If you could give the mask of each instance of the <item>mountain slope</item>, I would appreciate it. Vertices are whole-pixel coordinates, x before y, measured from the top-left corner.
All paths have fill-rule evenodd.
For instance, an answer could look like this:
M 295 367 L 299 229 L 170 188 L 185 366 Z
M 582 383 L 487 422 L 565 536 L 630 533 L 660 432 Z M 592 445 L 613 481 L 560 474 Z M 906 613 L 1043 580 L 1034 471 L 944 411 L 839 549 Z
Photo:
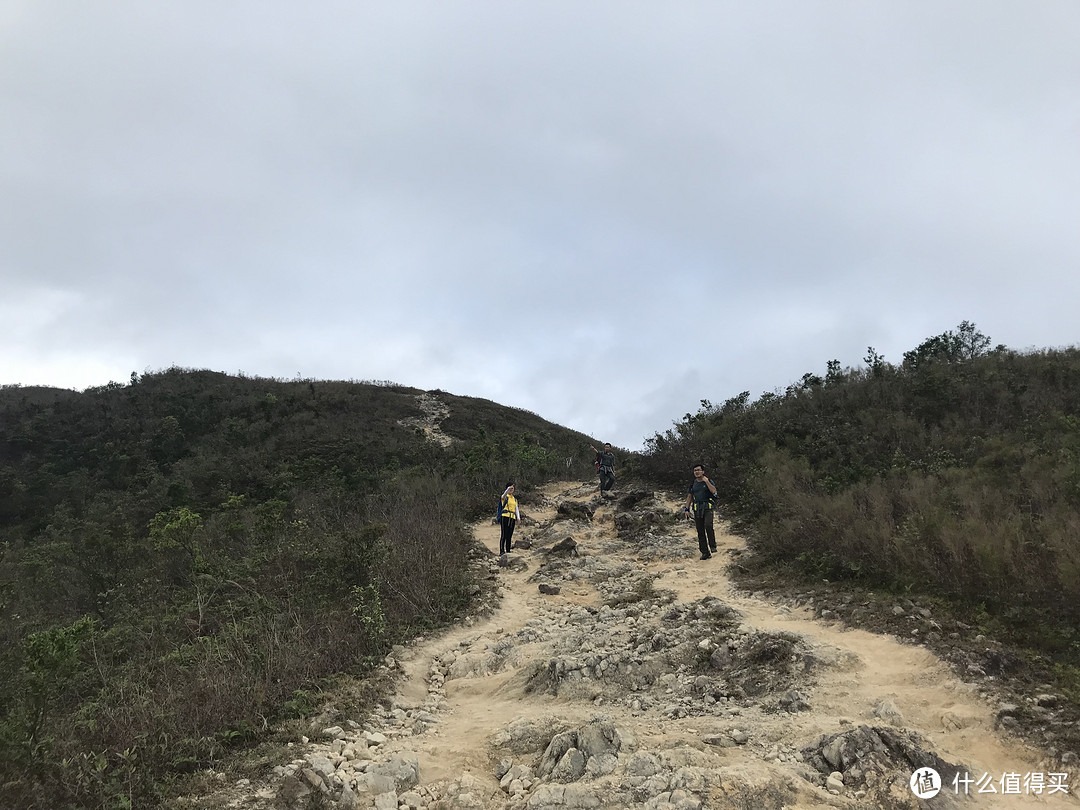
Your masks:
M 645 491 L 626 492 L 614 502 L 597 499 L 594 484 L 563 483 L 546 486 L 524 502 L 535 521 L 519 530 L 520 548 L 498 559 L 498 530 L 485 521 L 472 528 L 489 553 L 485 564 L 502 597 L 491 613 L 395 650 L 386 669 L 397 678 L 395 695 L 361 715 L 332 710 L 312 720 L 312 743 L 297 739 L 286 756 L 254 773 L 249 781 L 178 802 L 175 807 L 305 808 L 322 800 L 327 806 L 493 810 L 507 808 L 752 808 L 756 809 L 954 807 L 953 774 L 975 794 L 985 773 L 998 792 L 978 795 L 980 807 L 1075 807 L 1067 792 L 1031 792 L 1033 772 L 1068 788 L 1068 775 L 1033 747 L 1000 732 L 1001 708 L 961 681 L 919 641 L 855 630 L 798 604 L 779 602 L 735 588 L 722 565 L 741 554 L 745 543 L 720 527 L 718 558 L 699 562 L 693 528 L 673 517 L 681 500 Z M 933 766 L 946 778 L 941 798 L 928 806 L 918 801 L 908 786 L 913 770 Z M 934 617 L 915 613 L 911 625 L 926 634 Z M 1003 777 L 1018 774 L 1015 794 L 1001 795 Z M 573 536 L 575 554 L 555 549 Z
M 529 413 L 481 400 L 387 384 L 271 380 L 173 369 L 82 392 L 0 388 L 0 762 L 0 806 L 36 807 L 99 806 L 138 796 L 137 806 L 149 806 L 167 775 L 203 766 L 237 743 L 260 738 L 273 719 L 305 712 L 327 676 L 370 666 L 393 642 L 461 615 L 477 589 L 465 561 L 472 543 L 464 519 L 490 511 L 508 478 L 528 488 L 565 470 L 568 457 L 582 475 L 589 470 L 588 438 Z

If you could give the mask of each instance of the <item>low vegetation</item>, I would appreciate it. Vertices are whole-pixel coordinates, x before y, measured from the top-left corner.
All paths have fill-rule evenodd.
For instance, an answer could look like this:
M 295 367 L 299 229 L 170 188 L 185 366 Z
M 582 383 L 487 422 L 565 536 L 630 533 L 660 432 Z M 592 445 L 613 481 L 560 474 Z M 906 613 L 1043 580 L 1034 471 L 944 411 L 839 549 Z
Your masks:
M 463 615 L 475 590 L 465 558 L 471 542 L 465 520 L 491 509 L 508 478 L 528 487 L 557 475 L 591 473 L 590 439 L 520 410 L 434 391 L 451 410 L 441 429 L 457 440 L 445 449 L 402 421 L 423 418 L 415 390 L 389 384 L 275 380 L 173 369 L 82 392 L 8 386 L 0 394 L 0 806 L 26 809 L 154 807 L 178 775 L 213 764 L 232 749 L 262 739 L 277 721 L 314 711 L 321 687 L 338 672 L 364 673 L 397 641 Z
M 851 581 L 865 587 L 928 595 L 948 601 L 1069 673 L 1080 661 L 1080 352 L 1075 348 L 1021 352 L 998 346 L 967 321 L 922 343 L 893 365 L 871 347 L 861 367 L 845 368 L 831 360 L 823 377 L 810 373 L 786 389 L 751 400 L 748 391 L 718 406 L 703 400 L 701 409 L 652 439 L 640 467 L 648 475 L 675 485 L 688 481 L 690 463 L 704 461 L 720 491 L 724 511 L 750 539 L 755 565 L 794 573 L 808 580 Z

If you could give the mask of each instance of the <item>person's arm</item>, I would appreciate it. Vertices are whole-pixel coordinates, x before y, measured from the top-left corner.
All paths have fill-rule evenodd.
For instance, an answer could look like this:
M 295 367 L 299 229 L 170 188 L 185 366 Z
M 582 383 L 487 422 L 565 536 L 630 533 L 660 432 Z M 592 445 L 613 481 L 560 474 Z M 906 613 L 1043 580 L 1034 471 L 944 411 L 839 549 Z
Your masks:
M 712 495 L 717 495 L 717 488 L 711 481 L 708 477 L 703 477 L 704 482 L 706 483 L 709 490 Z

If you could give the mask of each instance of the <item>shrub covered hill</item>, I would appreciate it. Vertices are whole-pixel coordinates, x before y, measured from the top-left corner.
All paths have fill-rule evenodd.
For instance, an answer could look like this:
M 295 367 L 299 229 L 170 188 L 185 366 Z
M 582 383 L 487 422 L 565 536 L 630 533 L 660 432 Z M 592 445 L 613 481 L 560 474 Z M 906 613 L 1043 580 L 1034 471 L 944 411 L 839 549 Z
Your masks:
M 498 493 L 511 477 L 527 487 L 556 476 L 591 474 L 590 439 L 524 411 L 442 392 L 426 393 L 392 384 L 273 380 L 173 369 L 82 392 L 6 386 L 0 394 L 0 808 L 151 807 L 174 775 L 208 764 L 230 747 L 256 738 L 277 719 L 308 712 L 323 679 L 381 658 L 393 642 L 460 616 L 475 589 L 465 559 L 471 542 L 464 521 L 493 511 Z
M 719 489 L 726 515 L 747 538 L 752 552 L 741 564 L 754 578 L 789 579 L 847 590 L 863 589 L 929 597 L 977 625 L 977 630 L 1017 644 L 1027 657 L 1009 661 L 1013 673 L 1036 669 L 1080 703 L 1080 349 L 1017 352 L 992 342 L 968 321 L 922 343 L 893 365 L 871 348 L 862 367 L 842 369 L 838 361 L 828 362 L 825 377 L 807 373 L 799 383 L 751 402 L 748 391 L 718 406 L 708 403 L 649 441 L 644 471 L 654 479 L 674 484 L 687 480 L 689 460 L 703 460 Z

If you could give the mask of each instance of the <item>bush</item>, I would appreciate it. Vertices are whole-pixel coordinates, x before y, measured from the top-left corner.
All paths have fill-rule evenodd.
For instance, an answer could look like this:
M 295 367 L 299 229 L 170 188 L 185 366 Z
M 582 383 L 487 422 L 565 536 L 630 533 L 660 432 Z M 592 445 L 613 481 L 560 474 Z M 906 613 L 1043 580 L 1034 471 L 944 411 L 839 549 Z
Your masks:
M 989 340 L 966 321 L 958 329 L 924 341 L 896 368 L 870 349 L 867 368 L 843 370 L 831 360 L 825 378 L 809 374 L 781 394 L 765 394 L 752 403 L 746 392 L 716 408 L 704 399 L 701 410 L 654 437 L 641 464 L 645 472 L 678 487 L 688 479 L 690 464 L 703 459 L 720 491 L 724 511 L 749 538 L 758 562 L 791 568 L 809 577 L 856 581 L 896 590 L 917 590 L 973 606 L 979 604 L 1026 642 L 1080 663 L 1080 644 L 1065 641 L 1068 627 L 1080 620 L 1080 351 L 1071 348 L 1019 354 L 1002 347 L 989 351 Z M 1041 616 L 1053 616 L 1054 633 L 1031 633 L 1031 625 Z
M 472 514 L 487 513 L 508 477 L 527 487 L 567 470 L 565 460 L 590 440 L 526 412 L 438 392 L 452 412 L 442 427 L 458 439 L 443 449 L 406 424 L 421 417 L 417 391 L 400 386 L 303 380 L 289 382 L 170 368 L 81 393 L 5 387 L 0 393 L 0 619 L 0 807 L 153 807 L 175 775 L 208 766 L 230 750 L 261 739 L 277 720 L 312 712 L 321 688 L 339 673 L 364 673 L 398 641 L 464 613 L 476 587 L 466 561 L 471 541 L 465 522 Z

